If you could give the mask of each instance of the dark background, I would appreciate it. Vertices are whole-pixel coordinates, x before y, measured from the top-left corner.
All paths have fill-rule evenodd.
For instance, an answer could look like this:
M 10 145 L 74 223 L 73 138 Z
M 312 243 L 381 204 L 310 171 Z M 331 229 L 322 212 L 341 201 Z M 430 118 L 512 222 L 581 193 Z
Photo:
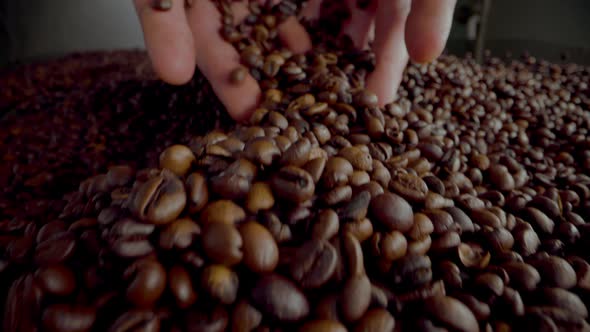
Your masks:
M 75 51 L 91 50 L 143 48 L 143 39 L 137 18 L 130 0 L 0 0 L 0 66 L 14 63 L 54 57 Z M 563 53 L 567 54 L 570 61 L 586 64 L 590 64 L 590 0 L 491 0 L 491 4 L 484 46 L 497 56 L 509 51 L 516 55 L 528 50 L 533 55 L 554 61 L 560 61 Z M 455 21 L 448 45 L 448 52 L 460 55 L 472 50 L 474 43 L 466 40 L 466 26 Z M 458 7 L 471 5 L 479 1 L 473 0 L 458 0 Z

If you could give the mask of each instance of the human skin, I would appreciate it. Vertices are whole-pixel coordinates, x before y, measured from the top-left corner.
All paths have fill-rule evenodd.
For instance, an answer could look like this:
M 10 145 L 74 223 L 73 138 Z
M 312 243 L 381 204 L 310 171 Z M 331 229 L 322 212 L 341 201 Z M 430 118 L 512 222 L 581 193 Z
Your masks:
M 211 84 L 214 91 L 233 118 L 238 121 L 247 120 L 259 101 L 262 92 L 256 80 L 249 75 L 239 85 L 231 84 L 228 79 L 231 73 L 240 63 L 240 56 L 236 49 L 222 38 L 219 32 L 221 25 L 221 16 L 212 0 L 195 0 L 190 8 L 185 8 L 183 0 L 172 0 L 173 4 L 170 11 L 156 11 L 151 8 L 151 0 L 134 0 L 143 31 L 146 47 L 157 75 L 166 82 L 175 85 L 181 85 L 190 81 L 197 66 Z M 377 94 L 380 106 L 393 102 L 402 78 L 403 71 L 410 59 L 419 63 L 426 63 L 438 57 L 444 49 L 451 27 L 456 0 L 374 0 L 363 10 L 356 8 L 356 0 L 345 0 L 351 11 L 351 17 L 344 25 L 342 33 L 348 34 L 359 49 L 368 47 L 370 39 L 376 56 L 376 67 L 367 79 L 367 90 Z M 296 18 L 292 17 L 279 26 L 279 35 L 288 48 L 295 53 L 304 53 L 312 48 L 310 37 Z M 304 16 L 311 18 L 318 17 L 321 0 L 310 0 L 303 10 Z M 240 22 L 247 14 L 247 1 L 233 3 L 235 23 Z

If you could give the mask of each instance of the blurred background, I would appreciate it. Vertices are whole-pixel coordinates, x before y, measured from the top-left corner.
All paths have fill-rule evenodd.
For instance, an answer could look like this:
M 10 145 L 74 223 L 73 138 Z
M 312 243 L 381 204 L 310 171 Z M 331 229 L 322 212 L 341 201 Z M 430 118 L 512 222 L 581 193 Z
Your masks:
M 515 56 L 527 51 L 533 55 L 557 62 L 565 60 L 590 65 L 590 0 L 458 0 L 453 28 L 447 47 L 449 53 L 462 55 L 466 52 L 480 53 L 484 49 L 488 49 L 495 55 L 504 55 L 508 50 Z M 117 49 L 132 49 L 143 48 L 143 37 L 131 0 L 0 0 L 0 66 L 51 58 L 75 51 Z

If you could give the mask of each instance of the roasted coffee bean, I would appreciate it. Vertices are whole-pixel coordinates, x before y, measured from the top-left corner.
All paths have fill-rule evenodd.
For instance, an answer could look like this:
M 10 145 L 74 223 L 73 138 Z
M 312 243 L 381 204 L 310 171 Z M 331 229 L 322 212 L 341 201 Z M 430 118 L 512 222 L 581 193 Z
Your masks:
M 276 242 L 272 235 L 265 227 L 254 221 L 250 221 L 242 225 L 239 230 L 241 235 L 243 244 L 242 248 L 243 254 L 243 262 L 252 272 L 261 273 L 270 272 L 274 270 L 278 263 L 279 255 L 279 250 Z
M 228 265 L 229 266 L 239 263 L 244 258 L 243 248 L 244 242 L 242 237 L 235 225 L 219 222 L 214 222 L 205 226 L 201 238 L 201 243 L 204 251 L 209 258 L 215 262 Z
M 424 307 L 425 311 L 435 319 L 441 322 L 448 328 L 459 331 L 479 331 L 479 326 L 471 310 L 461 302 L 451 297 L 445 296 L 434 296 L 425 300 Z
M 34 260 L 39 265 L 45 266 L 62 263 L 74 255 L 77 245 L 75 236 L 70 232 L 63 232 L 54 235 L 46 240 L 38 244 L 35 250 Z
M 354 330 L 356 332 L 375 332 L 379 331 L 388 332 L 393 332 L 395 327 L 395 320 L 393 316 L 386 310 L 382 309 L 369 309 L 365 314 L 360 320 L 357 324 Z
M 302 325 L 299 331 L 320 332 L 343 332 L 347 331 L 346 327 L 339 322 L 331 320 L 323 319 L 313 320 L 306 323 Z
M 36 280 L 39 285 L 45 292 L 59 296 L 66 296 L 71 294 L 76 288 L 76 279 L 72 270 L 62 265 L 52 265 L 37 271 L 35 275 L 36 276 Z
M 262 318 L 262 314 L 255 308 L 245 300 L 240 300 L 234 308 L 232 315 L 231 332 L 249 332 L 254 330 L 261 324 Z
M 531 263 L 538 271 L 541 276 L 541 282 L 550 287 L 558 287 L 568 289 L 573 287 L 576 285 L 577 281 L 576 273 L 570 264 L 562 258 L 554 256 L 549 256 L 549 257 L 538 259 L 540 260 L 531 261 Z
M 42 297 L 42 293 L 41 289 L 36 283 L 34 279 L 31 275 L 26 274 L 17 278 L 12 284 L 7 293 L 5 305 L 5 311 L 3 315 L 3 329 L 7 331 L 35 330 L 35 322 L 27 315 L 19 314 L 26 311 L 30 315 L 39 316 Z
M 186 197 L 184 187 L 181 181 L 173 174 L 164 170 L 161 175 L 151 179 L 141 185 L 134 194 L 134 198 L 130 206 L 132 211 L 140 220 L 158 225 L 169 223 L 178 217 L 184 208 L 186 203 Z
M 96 311 L 93 307 L 75 306 L 71 306 L 64 304 L 54 304 L 45 309 L 43 313 L 42 320 L 44 329 L 48 331 L 74 331 L 79 332 L 91 330 L 96 319 Z
M 390 230 L 397 230 L 401 232 L 409 231 L 412 228 L 414 220 L 414 214 L 411 205 L 403 198 L 393 193 L 387 192 L 375 197 L 371 200 L 370 209 L 372 216 L 385 227 Z
M 339 212 L 340 220 L 345 221 L 353 220 L 351 221 L 360 220 L 366 217 L 371 197 L 369 192 L 363 191 L 353 197 L 349 203 Z
M 246 213 L 243 208 L 239 206 L 233 202 L 229 200 L 219 200 L 214 202 L 209 203 L 205 209 L 202 212 L 200 216 L 200 221 L 202 225 L 206 225 L 216 223 L 235 224 L 241 221 L 246 217 Z
M 179 265 L 176 265 L 171 268 L 168 274 L 168 281 L 169 287 L 176 301 L 176 303 L 179 308 L 184 309 L 194 304 L 197 299 L 197 294 L 195 291 L 189 272 L 183 267 Z
M 325 203 L 329 206 L 338 205 L 342 203 L 350 200 L 352 196 L 352 188 L 347 185 L 345 186 L 340 186 L 333 189 L 325 194 L 322 198 Z
M 352 164 L 346 159 L 341 157 L 332 157 L 327 160 L 321 177 L 323 182 L 323 185 L 327 188 L 333 188 L 340 185 L 344 185 L 348 183 L 349 177 L 351 177 L 354 171 Z
M 580 316 L 584 318 L 588 318 L 588 311 L 586 307 L 579 297 L 575 294 L 566 290 L 559 288 L 544 288 L 540 291 L 539 298 L 540 304 L 542 304 L 551 307 L 558 307 L 562 309 Z
M 237 274 L 225 266 L 221 265 L 209 265 L 202 271 L 201 282 L 202 288 L 207 291 L 210 296 L 221 303 L 226 305 L 234 303 L 236 299 L 239 284 L 239 280 Z
M 311 198 L 315 189 L 315 184 L 310 174 L 303 169 L 293 166 L 285 166 L 279 170 L 279 172 L 274 175 L 270 183 L 274 193 L 281 198 L 297 203 L 303 202 Z
M 174 173 L 179 176 L 184 176 L 189 170 L 196 159 L 193 153 L 188 146 L 181 145 L 172 145 L 163 151 L 160 155 L 159 161 L 160 163 L 160 167 L 168 169 Z
M 168 225 L 165 229 L 161 231 L 159 238 L 159 244 L 160 248 L 169 250 L 174 248 L 179 249 L 185 249 L 191 246 L 199 235 L 201 235 L 201 229 L 199 225 L 189 218 L 183 218 L 175 221 Z
M 275 274 L 272 274 L 261 277 L 257 282 L 251 291 L 251 296 L 254 303 L 257 307 L 265 313 L 281 321 L 299 321 L 308 315 L 310 309 L 308 300 L 302 292 L 292 282 L 285 278 Z
M 374 230 L 372 222 L 367 218 L 343 224 L 343 231 L 350 234 L 355 237 L 356 237 L 359 242 L 363 242 L 371 237 Z
M 184 326 L 187 331 L 203 331 L 220 332 L 225 331 L 229 323 L 229 316 L 227 310 L 221 305 L 213 305 L 211 306 L 190 309 L 185 312 L 184 319 Z
M 340 311 L 344 320 L 350 322 L 356 322 L 364 315 L 370 304 L 371 298 L 371 283 L 366 275 L 356 275 L 347 280 L 343 287 L 342 292 L 340 306 Z
M 393 261 L 405 256 L 407 252 L 408 248 L 408 244 L 407 240 L 401 232 L 397 231 L 393 231 L 388 233 L 376 233 L 372 235 L 371 242 L 371 247 L 373 251 L 375 256 L 382 257 L 390 261 Z
M 399 195 L 412 202 L 423 202 L 426 198 L 428 191 L 428 187 L 426 183 L 419 177 L 415 175 L 409 174 L 400 174 L 392 178 L 389 184 L 389 188 L 393 191 Z
M 149 258 L 137 261 L 136 261 L 125 270 L 124 277 L 129 280 L 129 284 L 127 288 L 126 295 L 127 300 L 134 304 L 136 306 L 142 308 L 149 308 L 158 300 L 165 290 L 166 284 L 166 276 L 167 274 L 163 266 L 158 262 Z
M 462 302 L 472 311 L 474 315 L 479 321 L 486 320 L 489 318 L 491 312 L 490 307 L 487 303 L 479 301 L 478 299 L 471 295 L 466 293 L 462 293 L 458 294 L 455 294 L 454 297 Z
M 108 330 L 110 332 L 117 332 L 138 331 L 154 332 L 160 330 L 161 322 L 158 316 L 153 312 L 148 310 L 134 309 L 121 314 L 113 323 Z
M 432 262 L 428 256 L 405 256 L 394 263 L 392 270 L 393 282 L 402 287 L 407 286 L 422 285 L 431 281 L 432 277 Z
M 310 240 L 302 246 L 298 248 L 290 265 L 290 272 L 293 279 L 299 283 L 304 288 L 318 288 L 325 284 L 332 276 L 335 271 L 338 259 L 338 254 L 336 250 L 330 243 L 325 240 Z
M 324 209 L 317 215 L 315 223 L 312 230 L 312 237 L 318 239 L 329 240 L 338 233 L 340 225 L 338 214 L 334 210 L 330 209 Z
M 206 179 L 203 174 L 196 172 L 189 175 L 186 180 L 186 184 L 187 200 L 188 208 L 191 214 L 197 213 L 204 208 L 207 203 L 209 199 L 209 193 Z

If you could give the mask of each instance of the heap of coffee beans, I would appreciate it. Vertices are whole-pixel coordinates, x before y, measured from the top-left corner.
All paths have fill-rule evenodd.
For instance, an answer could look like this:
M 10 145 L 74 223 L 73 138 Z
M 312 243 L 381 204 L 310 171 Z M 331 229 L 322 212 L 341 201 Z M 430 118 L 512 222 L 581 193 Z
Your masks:
M 369 52 L 348 52 L 324 42 L 307 55 L 293 55 L 283 49 L 276 38 L 276 24 L 299 9 L 286 1 L 275 7 L 250 3 L 251 15 L 237 29 L 227 23 L 222 31 L 241 53 L 243 65 L 231 75 L 239 85 L 238 71 L 248 70 L 263 86 L 264 98 L 249 122 L 171 143 L 154 160 L 158 165 L 118 165 L 81 183 L 78 190 L 65 196 L 67 203 L 58 218 L 39 221 L 17 218 L 1 222 L 2 280 L 11 285 L 5 301 L 4 330 L 91 331 L 352 331 L 588 331 L 588 305 L 590 300 L 589 227 L 585 226 L 590 214 L 590 88 L 590 69 L 574 65 L 553 65 L 530 57 L 508 63 L 491 58 L 481 67 L 472 60 L 445 56 L 428 65 L 409 65 L 396 103 L 380 109 L 375 96 L 364 90 L 364 79 L 375 61 Z M 232 16 L 228 4 L 219 3 L 225 18 Z

